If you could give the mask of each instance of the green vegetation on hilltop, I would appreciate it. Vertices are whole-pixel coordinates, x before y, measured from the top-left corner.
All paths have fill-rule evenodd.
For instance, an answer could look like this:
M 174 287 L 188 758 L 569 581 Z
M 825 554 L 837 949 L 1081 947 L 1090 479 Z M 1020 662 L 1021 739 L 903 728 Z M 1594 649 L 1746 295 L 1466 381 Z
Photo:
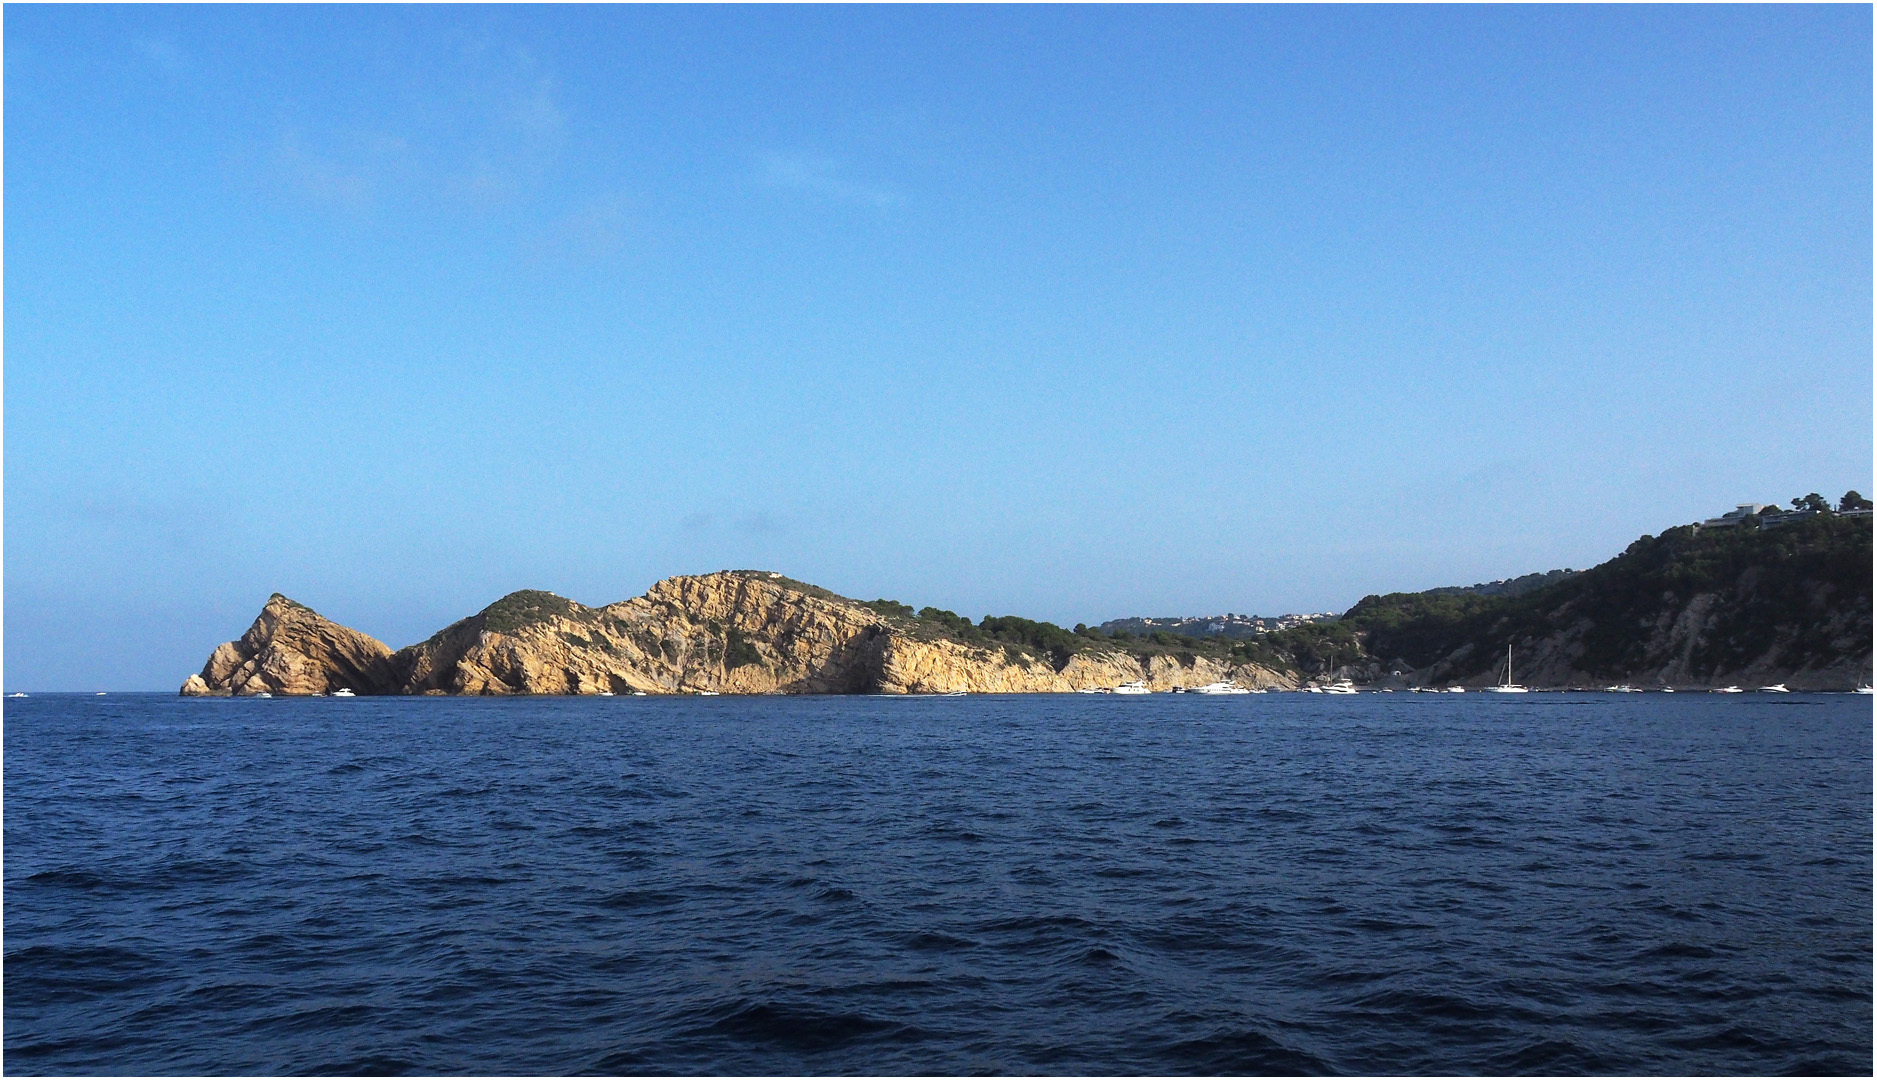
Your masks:
M 585 609 L 571 601 L 552 593 L 538 590 L 521 590 L 506 595 L 480 612 L 485 628 L 494 632 L 508 633 L 555 618 L 578 618 Z

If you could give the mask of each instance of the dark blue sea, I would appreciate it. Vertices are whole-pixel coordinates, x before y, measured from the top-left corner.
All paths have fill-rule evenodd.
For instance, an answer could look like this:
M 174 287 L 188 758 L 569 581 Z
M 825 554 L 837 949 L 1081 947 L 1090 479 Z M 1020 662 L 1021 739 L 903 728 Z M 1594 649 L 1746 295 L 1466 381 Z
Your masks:
M 9 699 L 4 712 L 4 1066 L 10 1074 L 159 1073 L 1870 1073 L 1872 1068 L 1872 700 L 1855 696 L 1529 695 L 1246 696 L 187 700 L 153 694 Z

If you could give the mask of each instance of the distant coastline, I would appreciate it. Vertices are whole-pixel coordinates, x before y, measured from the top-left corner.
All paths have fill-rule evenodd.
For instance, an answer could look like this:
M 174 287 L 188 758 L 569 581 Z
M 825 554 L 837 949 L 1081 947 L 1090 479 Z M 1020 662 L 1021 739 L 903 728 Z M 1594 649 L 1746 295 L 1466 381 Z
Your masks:
M 413 645 L 396 651 L 276 593 L 242 638 L 219 645 L 180 691 L 189 696 L 356 694 L 1004 693 L 1214 689 L 1269 691 L 1335 686 L 1402 689 L 1482 687 L 1508 678 L 1535 688 L 1623 686 L 1677 689 L 1783 684 L 1792 689 L 1848 690 L 1871 683 L 1871 520 L 1869 503 L 1853 491 L 1834 510 L 1816 495 L 1794 500 L 1791 513 L 1766 507 L 1641 538 L 1616 557 L 1587 571 L 1561 570 L 1479 585 L 1366 597 L 1347 612 L 1283 618 L 1128 619 L 1070 629 L 1015 616 L 970 618 L 890 600 L 858 601 L 771 571 L 732 571 L 663 580 L 641 597 L 593 609 L 545 591 L 517 592 Z

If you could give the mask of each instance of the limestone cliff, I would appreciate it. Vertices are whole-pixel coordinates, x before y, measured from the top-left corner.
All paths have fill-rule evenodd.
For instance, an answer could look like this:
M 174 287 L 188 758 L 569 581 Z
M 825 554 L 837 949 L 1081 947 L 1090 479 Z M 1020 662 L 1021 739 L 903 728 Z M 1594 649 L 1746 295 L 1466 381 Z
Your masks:
M 394 690 L 389 648 L 377 640 L 326 619 L 307 608 L 275 592 L 242 638 L 221 644 L 212 653 L 200 674 L 189 677 L 180 693 L 191 696 L 274 694 L 295 695 L 325 694 L 343 688 L 359 693 L 385 693 Z
M 1091 648 L 1060 659 L 1016 645 L 959 641 L 920 619 L 883 614 L 872 607 L 775 574 L 755 571 L 729 571 L 661 580 L 642 596 L 596 609 L 546 592 L 516 592 L 419 643 L 382 658 L 381 678 L 366 678 L 364 669 L 327 672 L 325 680 L 269 683 L 275 693 L 320 693 L 339 679 L 361 693 L 506 695 L 511 694 L 829 693 L 1066 692 L 1142 680 L 1158 691 L 1233 678 L 1248 686 L 1292 685 L 1284 676 L 1254 664 L 1229 665 L 1206 657 L 1158 655 L 1140 659 L 1124 651 Z M 224 645 L 184 693 L 244 693 L 252 680 L 238 664 L 259 651 Z M 297 673 L 317 666 L 312 656 L 338 656 L 301 649 L 280 652 Z M 274 600 L 255 627 L 269 621 Z

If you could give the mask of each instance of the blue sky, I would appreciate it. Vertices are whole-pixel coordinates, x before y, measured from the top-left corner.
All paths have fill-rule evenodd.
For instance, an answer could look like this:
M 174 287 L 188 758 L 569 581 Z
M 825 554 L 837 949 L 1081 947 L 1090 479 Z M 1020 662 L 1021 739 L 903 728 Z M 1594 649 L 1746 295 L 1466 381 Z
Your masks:
M 1366 595 L 1601 562 L 1638 536 L 1755 500 L 1872 489 L 1872 27 L 1869 7 L 1269 8 L 210 8 L 14 6 L 5 11 L 5 683 L 9 689 L 174 688 L 278 590 L 400 647 L 518 587 L 546 588 L 593 605 L 623 599 L 672 574 L 761 566 L 853 595 L 1071 623 L 1129 615 L 1341 609 Z

